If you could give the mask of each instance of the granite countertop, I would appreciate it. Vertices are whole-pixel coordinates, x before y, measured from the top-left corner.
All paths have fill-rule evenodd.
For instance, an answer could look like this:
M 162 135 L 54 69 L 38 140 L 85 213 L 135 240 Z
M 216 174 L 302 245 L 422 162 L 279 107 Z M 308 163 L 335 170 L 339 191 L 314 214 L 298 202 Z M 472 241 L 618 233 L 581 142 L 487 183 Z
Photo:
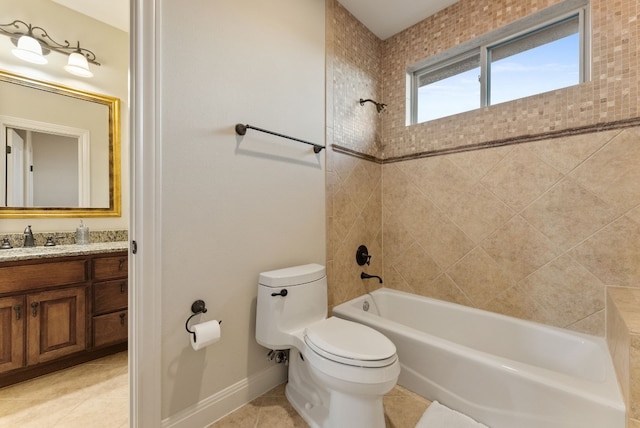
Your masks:
M 68 256 L 88 255 L 99 253 L 107 253 L 124 251 L 128 249 L 128 241 L 117 241 L 115 242 L 106 242 L 92 243 L 84 245 L 75 244 L 71 244 L 51 246 L 23 247 L 8 249 L 0 249 L 0 262 L 26 260 L 31 259 L 48 258 Z

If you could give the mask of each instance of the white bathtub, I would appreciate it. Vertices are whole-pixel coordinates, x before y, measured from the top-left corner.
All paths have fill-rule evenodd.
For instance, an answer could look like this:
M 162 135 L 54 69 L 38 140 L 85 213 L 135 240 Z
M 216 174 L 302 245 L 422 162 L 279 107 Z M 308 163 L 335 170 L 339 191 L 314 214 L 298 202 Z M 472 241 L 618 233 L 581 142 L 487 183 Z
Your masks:
M 333 315 L 368 325 L 385 334 L 396 346 L 402 369 L 398 383 L 430 400 L 437 400 L 447 406 L 462 412 L 492 428 L 625 428 L 625 409 L 605 340 L 601 338 L 577 333 L 403 292 L 383 288 L 333 308 Z M 363 310 L 366 301 L 369 307 L 368 311 Z

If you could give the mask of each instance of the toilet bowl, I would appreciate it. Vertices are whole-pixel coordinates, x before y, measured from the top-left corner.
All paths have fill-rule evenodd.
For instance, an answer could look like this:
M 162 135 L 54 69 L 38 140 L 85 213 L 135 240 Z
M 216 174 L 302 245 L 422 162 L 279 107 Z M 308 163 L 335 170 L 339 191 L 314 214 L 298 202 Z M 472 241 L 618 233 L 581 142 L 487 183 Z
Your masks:
M 396 384 L 400 368 L 394 344 L 382 334 L 366 326 L 334 317 L 327 318 L 326 277 L 324 266 L 311 264 L 267 272 L 260 274 L 259 283 L 256 326 L 256 339 L 261 345 L 274 350 L 290 349 L 286 396 L 296 410 L 312 428 L 381 428 L 385 427 L 382 398 Z

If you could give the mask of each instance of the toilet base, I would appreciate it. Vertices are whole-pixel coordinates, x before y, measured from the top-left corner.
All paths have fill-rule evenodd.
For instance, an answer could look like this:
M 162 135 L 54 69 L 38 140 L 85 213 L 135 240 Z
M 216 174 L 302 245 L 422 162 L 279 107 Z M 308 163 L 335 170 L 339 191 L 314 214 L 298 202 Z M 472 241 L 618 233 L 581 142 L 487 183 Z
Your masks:
M 382 396 L 361 396 L 354 394 L 350 394 L 335 390 L 329 390 L 317 384 L 313 379 L 305 362 L 297 350 L 291 348 L 289 364 L 289 381 L 285 389 L 285 395 L 294 408 L 311 428 L 385 428 L 385 423 Z
M 291 383 L 288 383 L 285 389 L 285 396 L 297 412 L 311 428 L 323 428 L 328 427 L 329 415 L 328 409 L 321 405 L 312 405 Z

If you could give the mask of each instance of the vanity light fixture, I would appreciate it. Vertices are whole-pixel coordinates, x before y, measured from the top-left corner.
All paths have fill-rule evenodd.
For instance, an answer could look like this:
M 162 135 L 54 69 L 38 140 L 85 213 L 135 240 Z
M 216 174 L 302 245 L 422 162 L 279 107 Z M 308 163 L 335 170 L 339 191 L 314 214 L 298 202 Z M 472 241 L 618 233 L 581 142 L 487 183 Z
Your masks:
M 68 62 L 64 67 L 65 70 L 70 73 L 82 77 L 93 77 L 93 73 L 90 71 L 87 58 L 80 49 L 79 42 L 78 43 L 77 50 L 69 55 Z
M 96 56 L 92 51 L 80 47 L 80 42 L 73 46 L 66 40 L 61 44 L 52 39 L 42 27 L 35 26 L 20 20 L 15 20 L 8 24 L 0 24 L 0 33 L 10 37 L 16 47 L 11 52 L 19 58 L 32 63 L 41 64 L 45 64 L 49 61 L 44 56 L 53 51 L 69 56 L 67 65 L 64 67 L 66 71 L 75 75 L 83 77 L 92 77 L 93 75 L 89 68 L 89 63 L 99 66 L 101 64 L 96 61 Z
M 23 35 L 18 39 L 17 46 L 11 51 L 15 56 L 25 61 L 37 64 L 45 64 L 48 62 L 46 58 L 44 58 L 41 45 L 36 39 L 28 35 Z

